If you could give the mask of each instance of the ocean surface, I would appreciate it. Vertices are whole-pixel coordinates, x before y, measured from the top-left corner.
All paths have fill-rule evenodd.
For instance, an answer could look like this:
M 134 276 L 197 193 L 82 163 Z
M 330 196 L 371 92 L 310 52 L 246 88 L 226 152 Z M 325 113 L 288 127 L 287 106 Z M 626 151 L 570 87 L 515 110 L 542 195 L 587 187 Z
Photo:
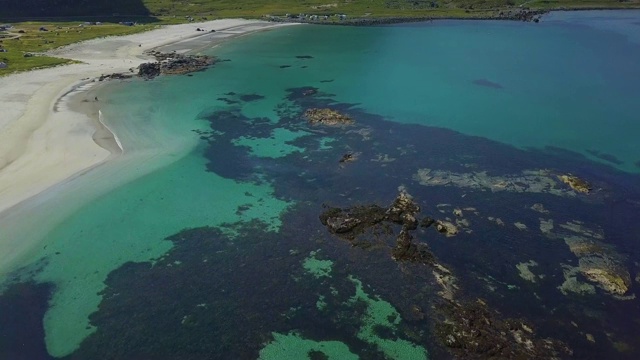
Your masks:
M 124 147 L 124 156 L 50 193 L 0 234 L 0 241 L 39 241 L 2 280 L 0 288 L 0 359 L 426 359 L 508 357 L 532 358 L 637 359 L 640 353 L 640 197 L 640 11 L 591 11 L 550 13 L 539 23 L 496 21 L 444 21 L 371 27 L 290 26 L 241 37 L 205 51 L 221 60 L 210 69 L 192 74 L 109 84 L 100 95 L 102 119 L 113 129 Z M 330 232 L 318 218 L 335 207 L 354 213 L 373 205 L 388 207 L 399 194 L 410 194 L 424 216 L 457 226 L 457 235 L 445 236 L 431 226 L 412 230 L 413 241 L 430 257 L 404 259 L 395 255 L 401 225 L 381 222 L 351 240 Z M 348 126 L 311 125 L 303 114 L 309 108 L 332 109 L 355 120 Z M 572 175 L 591 184 L 589 194 L 574 190 L 560 178 Z

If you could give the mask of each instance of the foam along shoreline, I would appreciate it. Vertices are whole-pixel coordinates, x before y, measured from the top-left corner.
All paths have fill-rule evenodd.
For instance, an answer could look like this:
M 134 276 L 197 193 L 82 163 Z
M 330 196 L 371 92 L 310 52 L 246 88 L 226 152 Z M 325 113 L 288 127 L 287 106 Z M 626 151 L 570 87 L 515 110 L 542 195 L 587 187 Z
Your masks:
M 0 261 L 0 276 L 9 271 L 36 246 L 47 230 L 64 219 L 64 212 L 51 211 L 57 195 L 83 193 L 84 197 L 74 200 L 78 207 L 89 199 L 89 193 L 107 189 L 119 181 L 107 181 L 78 188 L 77 180 L 116 158 L 126 157 L 118 166 L 132 167 L 139 154 L 135 154 L 135 146 L 122 145 L 99 116 L 99 103 L 86 100 L 90 95 L 92 100 L 100 87 L 90 81 L 103 74 L 126 72 L 142 63 L 151 60 L 143 53 L 152 49 L 178 49 L 183 52 L 205 47 L 236 36 L 277 26 L 269 22 L 238 19 L 230 19 L 168 26 L 139 34 L 90 40 L 51 51 L 49 55 L 73 59 L 82 63 L 15 74 L 0 78 L 0 194 L 0 251 L 3 255 Z M 48 216 L 36 216 L 41 220 L 46 217 L 45 223 L 39 222 L 35 230 L 32 216 L 36 210 Z M 197 27 L 217 31 L 213 33 L 196 32 Z M 100 172 L 102 178 L 109 176 L 109 169 Z M 20 235 L 27 228 L 29 233 Z

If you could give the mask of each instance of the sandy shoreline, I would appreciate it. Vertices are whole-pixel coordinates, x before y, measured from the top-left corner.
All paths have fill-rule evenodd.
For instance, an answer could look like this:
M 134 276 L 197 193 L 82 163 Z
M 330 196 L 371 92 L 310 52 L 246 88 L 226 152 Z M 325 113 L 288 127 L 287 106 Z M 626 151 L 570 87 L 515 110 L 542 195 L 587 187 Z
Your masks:
M 117 72 L 126 72 L 144 62 L 152 60 L 143 53 L 151 49 L 184 52 L 204 48 L 233 37 L 281 25 L 261 21 L 230 19 L 169 26 L 143 33 L 125 36 L 90 40 L 51 51 L 50 55 L 78 60 L 83 63 L 39 70 L 0 77 L 0 177 L 0 223 L 13 223 L 12 219 L 28 217 L 30 208 L 35 204 L 50 201 L 57 191 L 67 183 L 120 156 L 123 151 L 110 130 L 99 118 L 100 103 L 93 100 L 101 87 L 91 80 L 101 75 Z M 0 253 L 4 254 L 0 262 L 0 274 L 12 267 L 17 259 L 35 245 L 23 238 L 20 242 L 8 232 L 0 236 Z M 195 31 L 197 27 L 217 31 L 204 33 Z

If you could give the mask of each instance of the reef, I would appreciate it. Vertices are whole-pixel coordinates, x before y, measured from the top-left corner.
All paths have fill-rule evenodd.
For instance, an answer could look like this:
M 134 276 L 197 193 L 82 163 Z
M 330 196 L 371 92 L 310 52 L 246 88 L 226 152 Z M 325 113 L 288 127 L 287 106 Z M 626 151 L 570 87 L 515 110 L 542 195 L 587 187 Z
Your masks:
M 326 108 L 322 109 L 318 108 L 309 108 L 304 112 L 303 117 L 306 118 L 310 125 L 315 125 L 338 126 L 350 125 L 354 124 L 354 120 L 350 117 L 335 110 L 330 109 Z
M 436 336 L 460 358 L 469 359 L 485 359 L 489 358 L 502 359 L 518 359 L 561 358 L 573 355 L 572 351 L 562 342 L 552 339 L 541 339 L 536 337 L 533 326 L 522 320 L 508 318 L 503 320 L 500 314 L 489 309 L 484 301 L 478 299 L 473 302 L 458 303 L 451 301 L 447 302 L 440 308 L 444 315 L 444 320 L 435 325 L 436 331 Z
M 592 188 L 590 184 L 576 176 L 570 174 L 566 175 L 562 175 L 558 178 L 564 183 L 570 186 L 574 190 L 581 193 L 587 194 L 591 192 Z
M 575 196 L 575 192 L 584 193 L 590 193 L 591 187 L 586 181 L 582 180 L 575 176 L 567 175 L 561 175 L 553 176 L 553 172 L 545 169 L 539 170 L 524 170 L 519 174 L 510 174 L 499 176 L 494 176 L 490 175 L 485 171 L 478 172 L 460 173 L 424 168 L 418 170 L 413 179 L 425 186 L 453 186 L 497 192 L 532 193 L 547 193 L 560 196 Z M 574 191 L 567 191 L 561 183 L 567 183 Z
M 150 52 L 156 58 L 157 62 L 144 63 L 139 66 L 138 71 L 138 76 L 148 79 L 152 79 L 162 74 L 169 74 L 173 75 L 180 74 L 186 74 L 203 70 L 216 62 L 216 58 L 204 55 L 185 55 L 173 53 Z
M 560 238 L 564 240 L 570 250 L 578 259 L 577 271 L 589 280 L 611 295 L 618 296 L 626 295 L 632 286 L 631 275 L 624 265 L 624 258 L 610 245 L 603 242 L 604 238 L 602 231 L 589 229 L 582 222 L 572 221 L 560 225 L 556 232 L 552 232 L 553 226 L 545 226 L 545 234 L 551 238 Z M 566 273 L 565 278 L 569 280 Z

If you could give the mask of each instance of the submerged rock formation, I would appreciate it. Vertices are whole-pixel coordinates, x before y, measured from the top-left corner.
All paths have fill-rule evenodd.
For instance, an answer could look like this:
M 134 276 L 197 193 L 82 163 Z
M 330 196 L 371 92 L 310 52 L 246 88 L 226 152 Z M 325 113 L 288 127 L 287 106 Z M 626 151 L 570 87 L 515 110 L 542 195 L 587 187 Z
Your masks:
M 518 174 L 510 174 L 499 176 L 489 174 L 485 171 L 464 173 L 459 173 L 423 168 L 418 170 L 413 179 L 425 186 L 452 186 L 497 192 L 532 193 L 548 193 L 560 196 L 576 196 L 576 192 L 586 194 L 591 191 L 591 186 L 585 181 L 571 175 L 555 175 L 551 170 L 525 170 Z M 568 184 L 574 191 L 567 190 L 563 183 Z
M 562 175 L 558 178 L 564 183 L 570 186 L 574 190 L 581 193 L 588 194 L 592 189 L 591 185 L 585 181 L 575 176 L 570 174 L 566 175 Z
M 348 116 L 340 113 L 334 110 L 326 108 L 322 109 L 316 108 L 310 108 L 305 111 L 303 115 L 311 125 L 341 126 L 346 125 L 350 125 L 354 123 L 354 120 Z
M 454 354 L 463 359 L 484 359 L 488 358 L 503 359 L 541 359 L 564 358 L 572 355 L 572 351 L 562 342 L 552 339 L 541 339 L 536 337 L 534 327 L 521 320 L 508 318 L 504 319 L 495 311 L 490 310 L 484 301 L 478 299 L 473 302 L 459 302 L 449 301 L 443 306 L 444 320 L 435 325 L 436 335 L 445 346 L 449 347 Z
M 435 222 L 437 231 L 447 236 L 448 237 L 455 236 L 459 231 L 457 226 L 450 222 L 446 221 L 439 220 Z
M 570 250 L 578 259 L 578 264 L 576 271 L 608 293 L 615 296 L 622 296 L 628 293 L 632 285 L 631 275 L 624 265 L 624 259 L 612 246 L 603 242 L 604 236 L 601 231 L 589 229 L 582 222 L 573 221 L 559 225 L 559 229 L 555 232 L 552 231 L 553 227 L 547 229 L 544 233 L 551 238 L 560 238 L 564 240 Z

